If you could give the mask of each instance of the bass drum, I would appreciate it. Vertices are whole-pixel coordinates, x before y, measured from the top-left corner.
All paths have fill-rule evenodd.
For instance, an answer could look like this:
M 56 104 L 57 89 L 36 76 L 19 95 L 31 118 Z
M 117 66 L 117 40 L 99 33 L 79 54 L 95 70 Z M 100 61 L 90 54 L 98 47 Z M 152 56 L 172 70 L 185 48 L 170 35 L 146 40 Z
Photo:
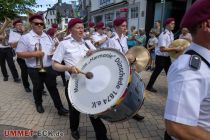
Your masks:
M 144 85 L 139 75 L 133 71 L 131 74 L 129 63 L 125 56 L 117 50 L 113 49 L 102 49 L 97 51 L 89 57 L 86 57 L 79 62 L 77 66 L 81 71 L 86 73 L 91 71 L 93 74 L 93 79 L 87 79 L 84 75 L 80 74 L 72 74 L 69 81 L 68 90 L 69 97 L 72 104 L 77 110 L 83 113 L 98 116 L 110 122 L 116 122 L 126 120 L 133 116 L 140 108 L 143 102 L 144 98 Z

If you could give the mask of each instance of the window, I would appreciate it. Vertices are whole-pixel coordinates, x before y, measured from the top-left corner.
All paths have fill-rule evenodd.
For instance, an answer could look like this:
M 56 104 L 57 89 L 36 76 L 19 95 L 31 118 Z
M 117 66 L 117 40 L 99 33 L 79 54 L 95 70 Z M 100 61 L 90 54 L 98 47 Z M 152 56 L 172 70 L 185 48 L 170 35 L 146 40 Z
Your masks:
M 50 24 L 50 20 L 48 18 L 48 24 Z
M 53 23 L 53 19 L 51 19 L 51 25 Z
M 110 0 L 100 0 L 100 5 L 105 5 L 110 4 Z
M 56 21 L 58 20 L 54 19 L 54 23 L 58 22 Z
M 139 7 L 135 7 L 131 8 L 131 18 L 138 18 L 138 16 L 139 12 L 137 11 L 139 11 L 138 8 Z
M 68 18 L 65 18 L 65 23 L 68 23 Z
M 105 14 L 105 24 L 106 24 L 113 21 L 114 15 L 114 13 L 107 13 L 109 14 Z

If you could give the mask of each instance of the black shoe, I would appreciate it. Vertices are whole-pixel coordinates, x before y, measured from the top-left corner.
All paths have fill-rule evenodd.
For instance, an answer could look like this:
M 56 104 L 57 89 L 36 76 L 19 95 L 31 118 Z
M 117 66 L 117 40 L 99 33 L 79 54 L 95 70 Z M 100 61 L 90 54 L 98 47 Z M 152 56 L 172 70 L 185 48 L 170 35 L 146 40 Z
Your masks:
M 48 96 L 47 92 L 43 90 L 42 93 L 43 96 Z
M 69 110 L 68 110 L 63 107 L 59 109 L 58 112 L 58 113 L 61 117 L 62 115 L 65 116 L 69 113 Z
M 137 114 L 132 117 L 132 118 L 137 121 L 141 121 L 145 118 L 144 117 Z
M 71 131 L 71 134 L 74 139 L 78 140 L 80 137 L 79 131 L 77 130 L 75 131 Z
M 28 86 L 28 88 L 25 88 L 26 93 L 27 92 L 31 92 L 31 90 Z
M 15 77 L 14 82 L 19 83 L 21 82 L 21 79 L 20 78 L 16 78 Z
M 36 105 L 36 108 L 37 112 L 42 113 L 44 113 L 44 109 L 42 105 Z
M 3 80 L 4 81 L 8 81 L 8 77 L 4 77 Z
M 158 91 L 152 87 L 153 88 L 148 88 L 147 86 L 146 90 L 148 90 L 148 91 L 156 93 Z

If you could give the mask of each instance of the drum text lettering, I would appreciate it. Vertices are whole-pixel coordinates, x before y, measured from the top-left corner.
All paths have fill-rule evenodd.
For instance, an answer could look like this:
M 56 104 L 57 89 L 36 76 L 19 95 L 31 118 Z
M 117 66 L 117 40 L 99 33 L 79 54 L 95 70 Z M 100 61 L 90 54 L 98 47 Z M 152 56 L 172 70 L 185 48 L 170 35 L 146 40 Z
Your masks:
M 78 91 L 78 79 L 75 79 L 75 84 L 74 93 L 77 93 Z
M 123 62 L 119 59 L 121 58 L 117 58 L 115 61 L 115 63 L 116 61 L 119 69 L 119 77 L 116 87 L 118 90 L 122 84 L 123 86 L 122 80 L 123 82 L 123 76 L 125 75 L 122 63 Z

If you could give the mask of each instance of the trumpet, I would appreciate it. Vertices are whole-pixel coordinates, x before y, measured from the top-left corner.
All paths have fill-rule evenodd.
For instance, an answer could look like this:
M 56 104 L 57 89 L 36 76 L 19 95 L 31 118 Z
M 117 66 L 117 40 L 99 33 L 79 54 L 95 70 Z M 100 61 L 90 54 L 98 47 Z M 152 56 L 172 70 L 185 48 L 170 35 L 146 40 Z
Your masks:
M 47 72 L 46 71 L 43 66 L 43 57 L 39 58 L 36 58 L 36 67 L 41 69 L 38 71 L 41 73 Z M 33 50 L 38 51 L 42 51 L 42 47 L 40 43 L 41 42 L 35 44 L 35 49 Z

